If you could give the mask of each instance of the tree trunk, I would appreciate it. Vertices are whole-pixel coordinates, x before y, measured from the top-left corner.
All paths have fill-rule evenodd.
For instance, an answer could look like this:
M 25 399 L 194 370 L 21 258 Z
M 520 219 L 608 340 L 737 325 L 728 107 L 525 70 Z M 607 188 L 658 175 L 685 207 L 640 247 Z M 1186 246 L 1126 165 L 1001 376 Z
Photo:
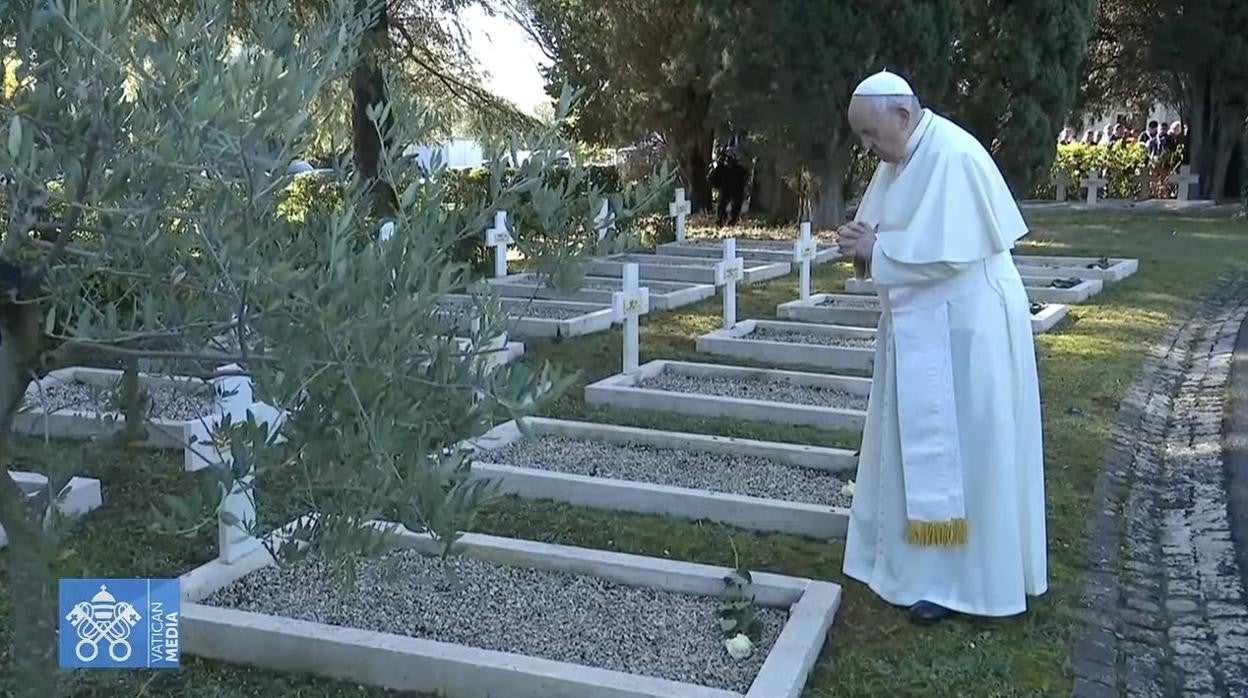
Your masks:
M 849 156 L 848 152 L 836 142 L 827 147 L 827 156 L 823 167 L 816 175 L 813 185 L 814 189 L 810 209 L 812 227 L 816 229 L 825 229 L 837 227 L 844 222 L 845 212 L 845 173 Z
M 1219 113 L 1214 125 L 1214 132 L 1212 142 L 1214 148 L 1211 181 L 1210 197 L 1220 202 L 1238 199 L 1241 193 L 1236 182 L 1238 178 L 1231 170 L 1232 160 L 1241 141 L 1245 114 L 1243 110 L 1234 108 L 1223 108 Z
M 752 214 L 761 214 L 769 221 L 792 221 L 798 219 L 799 201 L 793 190 L 785 183 L 776 158 L 764 152 L 758 158 L 755 168 L 753 186 L 750 196 L 750 210 Z
M 683 178 L 688 183 L 689 195 L 692 200 L 691 208 L 693 213 L 712 210 L 713 206 L 713 196 L 708 176 L 708 172 L 710 164 L 711 142 L 711 136 L 707 137 L 687 146 L 683 160 L 684 166 Z
M 369 185 L 374 197 L 373 213 L 379 217 L 391 216 L 398 208 L 397 197 L 391 185 L 379 178 L 383 139 L 393 122 L 394 114 L 381 114 L 389 102 L 381 65 L 382 57 L 389 44 L 387 13 L 383 2 L 373 23 L 362 45 L 359 60 L 351 73 L 350 84 L 352 100 L 353 160 L 357 176 Z M 364 11 L 371 0 L 357 0 L 357 9 Z M 369 117 L 370 108 L 379 117 L 378 123 Z
M 40 525 L 33 521 L 25 504 L 23 492 L 9 474 L 12 450 L 10 428 L 36 367 L 42 338 L 42 311 L 39 303 L 11 304 L 0 295 L 0 450 L 0 521 L 8 538 L 7 586 L 10 590 L 15 682 L 19 694 L 39 698 L 57 695 L 57 625 L 52 578 L 48 563 L 50 559 Z M 25 293 L 18 297 L 31 297 L 37 294 Z

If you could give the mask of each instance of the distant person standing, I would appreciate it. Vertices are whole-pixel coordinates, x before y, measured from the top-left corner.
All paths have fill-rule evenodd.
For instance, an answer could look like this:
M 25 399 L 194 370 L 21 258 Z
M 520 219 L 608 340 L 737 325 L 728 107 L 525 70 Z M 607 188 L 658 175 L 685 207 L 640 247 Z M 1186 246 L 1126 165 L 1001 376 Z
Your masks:
M 709 183 L 713 189 L 718 190 L 717 228 L 724 226 L 726 217 L 733 227 L 738 223 L 744 199 L 748 177 L 748 172 L 729 148 L 722 148 L 715 164 L 708 176 Z

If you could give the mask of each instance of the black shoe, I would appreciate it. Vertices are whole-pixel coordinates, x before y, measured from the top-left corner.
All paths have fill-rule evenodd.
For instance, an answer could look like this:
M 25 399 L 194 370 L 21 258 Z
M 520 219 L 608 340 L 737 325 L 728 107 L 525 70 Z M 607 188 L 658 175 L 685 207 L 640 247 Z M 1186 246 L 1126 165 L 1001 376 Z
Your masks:
M 909 608 L 909 616 L 912 623 L 922 626 L 927 626 L 932 625 L 940 621 L 956 615 L 956 612 L 933 603 L 925 601 L 920 601 Z

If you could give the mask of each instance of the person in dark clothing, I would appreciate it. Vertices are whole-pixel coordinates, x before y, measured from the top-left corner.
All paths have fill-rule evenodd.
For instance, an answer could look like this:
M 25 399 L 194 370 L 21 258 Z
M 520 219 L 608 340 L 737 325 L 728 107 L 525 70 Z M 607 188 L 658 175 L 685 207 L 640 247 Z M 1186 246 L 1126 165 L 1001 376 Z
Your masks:
M 748 177 L 748 172 L 731 151 L 726 148 L 721 150 L 714 166 L 708 176 L 709 183 L 718 193 L 717 227 L 723 227 L 731 206 L 731 215 L 728 225 L 736 225 L 739 221 L 741 209 L 743 205 Z

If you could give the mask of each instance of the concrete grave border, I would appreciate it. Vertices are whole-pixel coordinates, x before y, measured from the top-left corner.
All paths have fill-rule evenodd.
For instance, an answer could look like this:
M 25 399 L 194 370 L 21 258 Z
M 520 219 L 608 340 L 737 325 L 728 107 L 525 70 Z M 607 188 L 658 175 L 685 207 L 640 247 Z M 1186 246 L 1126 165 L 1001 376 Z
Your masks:
M 1058 303 L 1049 303 L 1042 309 L 1040 313 L 1032 316 L 1032 326 L 1033 334 L 1041 334 L 1047 332 L 1052 329 L 1067 317 L 1069 309 L 1067 305 Z
M 782 303 L 777 306 L 777 316 L 783 319 L 827 325 L 838 325 L 873 328 L 877 326 L 882 311 L 878 308 L 872 309 L 842 309 L 822 305 L 825 300 L 837 298 L 858 301 L 863 299 L 863 295 L 821 293 L 812 295 L 805 301 L 800 299 Z
M 757 531 L 776 532 L 820 538 L 841 538 L 846 534 L 849 510 L 810 503 L 775 499 L 639 481 L 571 474 L 552 470 L 515 466 L 491 459 L 490 452 L 526 438 L 513 420 L 464 445 L 475 452 L 472 476 L 498 483 L 505 493 L 532 500 L 546 500 L 599 509 L 640 513 L 695 520 L 704 519 Z M 563 436 L 573 439 L 764 457 L 816 470 L 852 474 L 857 458 L 851 450 L 644 429 L 596 423 L 538 418 L 524 419 L 525 427 L 534 434 Z
M 785 382 L 833 388 L 868 397 L 872 379 L 815 373 L 667 360 L 655 360 L 643 365 L 635 373 L 614 375 L 587 386 L 585 390 L 585 401 L 589 404 L 652 412 L 662 412 L 702 417 L 720 417 L 768 423 L 812 426 L 833 430 L 859 431 L 864 427 L 866 412 L 861 410 L 806 405 L 639 388 L 637 383 L 670 370 L 688 375 L 751 378 L 770 378 Z
M 560 320 L 531 317 L 513 313 L 506 308 L 506 332 L 520 337 L 533 338 L 574 337 L 608 330 L 614 323 L 614 313 L 611 307 L 600 304 L 569 301 L 545 300 L 518 300 L 514 298 L 501 298 L 505 308 L 510 304 L 521 303 L 541 307 L 557 307 L 585 311 L 582 315 Z M 441 297 L 446 300 L 471 302 L 471 296 L 453 294 Z M 468 326 L 461 324 L 456 331 L 466 331 Z
M 629 262 L 638 263 L 641 279 L 646 282 L 651 280 L 672 281 L 702 284 L 716 284 L 715 265 L 722 261 L 719 257 L 679 256 L 658 255 L 634 252 L 589 259 L 582 262 L 582 267 L 587 275 L 622 278 L 624 263 Z M 792 262 L 775 262 L 746 258 L 744 262 L 744 274 L 741 281 L 745 283 L 757 283 L 782 277 L 791 273 Z M 656 263 L 647 263 L 648 259 L 656 260 Z
M 78 518 L 102 506 L 101 482 L 95 478 L 72 476 L 55 497 L 49 496 L 49 513 L 53 507 L 62 515 L 69 518 Z M 20 486 L 49 488 L 49 478 L 43 474 L 23 471 L 9 471 L 9 476 Z M 0 548 L 7 546 L 7 534 L 0 524 Z
M 46 436 L 76 440 L 86 440 L 113 435 L 124 428 L 124 417 L 118 412 L 91 412 L 64 408 L 47 415 L 38 404 L 41 385 L 44 390 L 53 385 L 78 381 L 104 386 L 119 381 L 124 373 L 120 370 L 78 366 L 51 371 L 41 380 L 28 386 L 26 395 L 33 405 L 30 409 L 19 411 L 13 421 L 12 431 L 36 437 Z M 146 448 L 184 450 L 198 422 L 206 422 L 221 411 L 220 401 L 218 397 L 216 410 L 209 412 L 194 420 L 174 420 L 158 417 L 146 420 L 147 438 L 137 444 Z M 172 385 L 190 386 L 195 392 L 213 392 L 213 387 L 207 381 L 183 376 L 158 375 L 139 372 L 140 384 L 165 386 Z M 186 466 L 187 471 L 195 469 L 188 458 Z
M 1081 278 L 1102 280 L 1108 285 L 1124 280 L 1138 271 L 1139 260 L 1134 258 L 1108 258 L 1109 269 L 1088 268 L 1087 265 L 1098 262 L 1100 258 L 1092 257 L 1054 256 L 1017 253 L 1013 255 L 1016 266 L 1022 276 L 1035 276 L 1038 272 L 1059 274 L 1059 278 L 1067 276 L 1077 276 Z
M 828 297 L 863 298 L 863 295 L 845 294 L 813 294 L 808 301 L 795 300 L 777 305 L 777 315 L 782 318 L 815 324 L 876 328 L 879 322 L 881 310 L 841 310 L 820 306 L 821 299 Z M 1031 322 L 1033 334 L 1046 333 L 1068 315 L 1068 308 L 1067 304 L 1050 302 L 1043 304 L 1047 306 L 1039 315 L 1032 315 Z
M 1075 304 L 1081 303 L 1101 293 L 1104 288 L 1104 282 L 1100 279 L 1084 278 L 1073 268 L 1069 275 L 1053 274 L 1041 279 L 1025 273 L 1022 278 L 1027 295 L 1032 302 Z M 846 293 L 867 295 L 877 293 L 877 288 L 871 279 L 850 278 L 845 281 L 844 288 Z M 1055 280 L 1068 278 L 1081 278 L 1081 283 L 1069 289 L 1050 287 L 1047 284 Z
M 202 599 L 245 575 L 274 563 L 263 547 L 228 565 L 216 559 L 180 577 L 184 652 L 201 657 L 281 671 L 308 673 L 392 690 L 440 693 L 452 698 L 676 698 L 799 698 L 825 641 L 841 599 L 841 588 L 833 583 L 760 572 L 752 574 L 757 604 L 789 609 L 789 617 L 747 694 L 675 681 L 418 638 L 311 622 L 201 604 Z M 619 583 L 694 594 L 719 595 L 729 568 L 568 546 L 466 533 L 457 544 L 463 555 L 499 563 L 593 575 Z M 430 538 L 393 524 L 373 523 L 395 534 L 397 545 L 434 555 L 437 549 Z M 278 546 L 286 526 L 270 537 Z
M 613 291 L 583 288 L 575 291 L 565 292 L 547 287 L 533 274 L 510 275 L 505 279 L 490 280 L 490 285 L 504 298 L 517 298 L 582 302 L 611 305 Z M 660 311 L 671 310 L 693 304 L 714 296 L 717 290 L 713 283 L 690 283 L 666 281 L 647 280 L 643 283 L 649 290 L 651 309 Z M 618 277 L 591 277 L 585 278 L 586 282 L 601 281 L 619 281 Z
M 761 240 L 746 238 L 737 238 L 737 254 L 750 260 L 792 263 L 794 240 Z M 698 240 L 686 239 L 685 243 L 670 242 L 661 244 L 656 247 L 656 253 L 660 255 L 701 257 L 719 259 L 722 254 L 722 241 L 706 238 L 704 244 L 698 244 Z M 840 253 L 836 245 L 816 245 L 816 252 L 811 264 L 816 265 L 840 259 Z M 777 243 L 776 247 L 759 246 L 758 242 Z
M 748 319 L 740 322 L 733 328 L 716 330 L 698 337 L 696 347 L 699 352 L 769 363 L 779 366 L 810 367 L 832 370 L 870 370 L 873 366 L 875 349 L 828 346 L 814 344 L 748 339 L 758 329 L 768 329 L 825 335 L 875 339 L 875 329 L 859 327 Z

